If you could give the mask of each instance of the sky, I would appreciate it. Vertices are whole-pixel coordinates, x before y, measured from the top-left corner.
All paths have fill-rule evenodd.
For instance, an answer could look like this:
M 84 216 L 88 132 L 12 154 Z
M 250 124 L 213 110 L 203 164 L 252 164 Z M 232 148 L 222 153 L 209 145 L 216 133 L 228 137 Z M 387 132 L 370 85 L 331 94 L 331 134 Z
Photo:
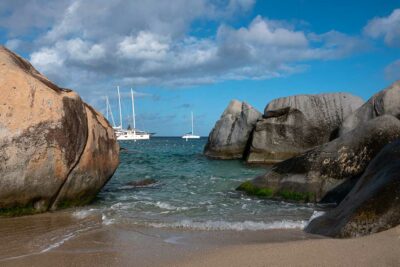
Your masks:
M 232 98 L 245 101 L 262 112 L 267 103 L 276 98 L 299 94 L 314 94 L 332 92 L 347 92 L 367 99 L 400 78 L 400 0 L 279 0 L 145 0 L 88 0 L 1 0 L 0 5 L 0 43 L 27 59 L 41 72 L 60 86 L 76 90 L 86 102 L 105 114 L 105 96 L 109 97 L 114 117 L 117 122 L 118 107 L 116 86 L 121 86 L 124 128 L 131 120 L 130 88 L 134 90 L 138 128 L 156 133 L 161 136 L 179 136 L 190 131 L 190 112 L 194 113 L 196 133 L 206 137 Z

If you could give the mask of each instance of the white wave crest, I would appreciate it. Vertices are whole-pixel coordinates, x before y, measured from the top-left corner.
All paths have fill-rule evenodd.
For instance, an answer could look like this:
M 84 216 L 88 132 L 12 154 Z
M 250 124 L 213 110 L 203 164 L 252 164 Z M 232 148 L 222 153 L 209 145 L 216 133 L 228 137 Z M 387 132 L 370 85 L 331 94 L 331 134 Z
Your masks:
M 308 224 L 313 220 L 325 214 L 325 212 L 323 211 L 314 211 L 312 215 L 308 221 L 307 224 Z
M 88 210 L 81 210 L 73 212 L 72 215 L 73 217 L 79 219 L 83 219 L 87 217 L 92 214 L 94 214 L 92 213 L 98 210 L 96 209 L 90 209 Z
M 103 225 L 109 225 L 113 224 L 115 220 L 114 219 L 106 218 L 108 217 L 104 214 L 102 214 L 102 221 Z
M 160 208 L 160 209 L 171 210 L 181 211 L 182 210 L 187 210 L 190 208 L 188 207 L 177 207 L 165 202 L 157 201 L 159 202 L 153 203 L 151 204 Z
M 197 230 L 232 230 L 239 231 L 248 230 L 255 231 L 259 230 L 282 229 L 303 229 L 307 222 L 305 221 L 294 221 L 288 220 L 269 222 L 270 223 L 264 222 L 247 221 L 239 222 L 217 221 L 212 221 L 210 220 L 202 222 L 195 222 L 191 220 L 183 220 L 178 222 L 172 223 L 150 223 L 149 226 L 160 228 L 179 228 Z

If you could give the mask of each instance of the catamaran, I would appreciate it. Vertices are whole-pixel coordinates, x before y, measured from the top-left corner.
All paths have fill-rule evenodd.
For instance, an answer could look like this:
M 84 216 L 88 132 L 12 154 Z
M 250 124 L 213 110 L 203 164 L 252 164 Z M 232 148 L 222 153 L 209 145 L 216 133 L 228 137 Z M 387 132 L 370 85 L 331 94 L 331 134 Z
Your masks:
M 107 119 L 110 111 L 112 121 L 114 126 L 113 128 L 116 134 L 117 140 L 135 140 L 133 141 L 140 140 L 149 140 L 150 138 L 150 134 L 144 131 L 137 129 L 136 128 L 136 119 L 134 101 L 134 97 L 133 90 L 131 89 L 132 111 L 133 128 L 131 129 L 123 129 L 122 119 L 121 100 L 120 94 L 119 87 L 117 87 L 118 96 L 119 110 L 120 124 L 119 126 L 115 126 L 115 124 L 113 116 L 108 99 L 108 97 L 106 97 L 107 110 Z
M 201 137 L 197 135 L 194 135 L 194 129 L 193 116 L 193 112 L 191 112 L 191 121 L 192 125 L 191 123 L 192 128 L 191 132 L 186 134 L 182 136 L 183 139 L 187 139 L 185 140 L 188 141 L 188 139 L 198 139 Z

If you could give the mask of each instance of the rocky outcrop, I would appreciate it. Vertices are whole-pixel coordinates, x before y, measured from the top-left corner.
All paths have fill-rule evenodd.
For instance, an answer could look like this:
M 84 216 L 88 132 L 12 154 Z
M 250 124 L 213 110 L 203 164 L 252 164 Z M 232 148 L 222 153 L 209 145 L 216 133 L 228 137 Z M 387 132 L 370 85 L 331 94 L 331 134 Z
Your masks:
M 87 142 L 79 161 L 75 167 L 70 173 L 68 178 L 61 189 L 51 208 L 52 210 L 62 207 L 77 205 L 88 203 L 92 200 L 113 174 L 119 162 L 117 154 L 118 148 L 114 131 L 109 125 L 105 118 L 90 106 L 85 103 L 85 107 L 88 121 L 88 135 Z
M 311 221 L 305 230 L 310 233 L 319 234 L 335 237 L 350 237 L 361 236 L 389 229 L 400 224 L 400 140 L 387 145 L 371 162 L 365 172 L 345 199 L 337 207 L 318 217 Z
M 337 136 L 337 131 L 345 117 L 349 115 L 363 104 L 363 100 L 350 94 L 342 93 L 335 93 L 333 94 L 305 95 L 299 95 L 281 98 L 272 101 L 266 106 L 262 120 L 259 120 L 256 125 L 251 142 L 250 151 L 247 158 L 247 162 L 252 163 L 258 163 L 273 164 L 297 155 L 309 149 L 328 142 Z
M 83 204 L 92 199 L 113 173 L 118 165 L 119 149 L 115 136 L 111 127 L 103 117 L 83 102 L 75 92 L 58 87 L 37 71 L 33 67 L 30 63 L 3 47 L 0 47 L 0 212 L 11 213 L 21 211 L 25 213 L 39 212 L 71 203 L 74 205 Z
M 394 117 L 389 115 L 384 115 L 359 125 L 356 129 L 330 142 L 315 148 L 295 157 L 291 158 L 273 166 L 270 172 L 253 180 L 244 183 L 238 189 L 243 190 L 251 194 L 272 198 L 311 202 L 320 201 L 324 197 L 328 198 L 330 202 L 339 202 L 348 192 L 354 184 L 351 180 L 357 178 L 361 175 L 372 158 L 387 144 L 399 138 L 400 138 L 400 121 Z
M 240 102 L 233 99 L 223 113 L 220 119 L 218 120 L 210 134 L 203 153 L 210 158 L 223 159 L 233 159 L 242 158 L 244 154 L 252 131 L 257 121 L 261 116 L 262 114 L 245 102 Z
M 387 114 L 394 116 L 400 119 L 400 81 L 397 81 L 387 88 L 379 92 L 373 96 L 363 105 L 353 113 L 346 118 L 343 123 L 340 129 L 340 136 L 354 129 L 359 125 L 364 122 L 379 116 Z

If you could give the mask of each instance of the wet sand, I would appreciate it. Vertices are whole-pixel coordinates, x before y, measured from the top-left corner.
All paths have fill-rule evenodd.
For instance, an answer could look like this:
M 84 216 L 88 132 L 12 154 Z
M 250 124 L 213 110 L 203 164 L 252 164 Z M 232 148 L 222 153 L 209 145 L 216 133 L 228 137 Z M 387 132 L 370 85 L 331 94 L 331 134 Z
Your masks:
M 337 240 L 308 235 L 300 230 L 233 231 L 191 231 L 179 229 L 160 229 L 135 226 L 128 224 L 116 224 L 106 225 L 100 215 L 93 215 L 81 218 L 72 216 L 70 211 L 15 218 L 0 218 L 0 233 L 2 240 L 0 247 L 0 266 L 379 266 L 400 266 L 400 227 L 368 237 L 348 240 Z

